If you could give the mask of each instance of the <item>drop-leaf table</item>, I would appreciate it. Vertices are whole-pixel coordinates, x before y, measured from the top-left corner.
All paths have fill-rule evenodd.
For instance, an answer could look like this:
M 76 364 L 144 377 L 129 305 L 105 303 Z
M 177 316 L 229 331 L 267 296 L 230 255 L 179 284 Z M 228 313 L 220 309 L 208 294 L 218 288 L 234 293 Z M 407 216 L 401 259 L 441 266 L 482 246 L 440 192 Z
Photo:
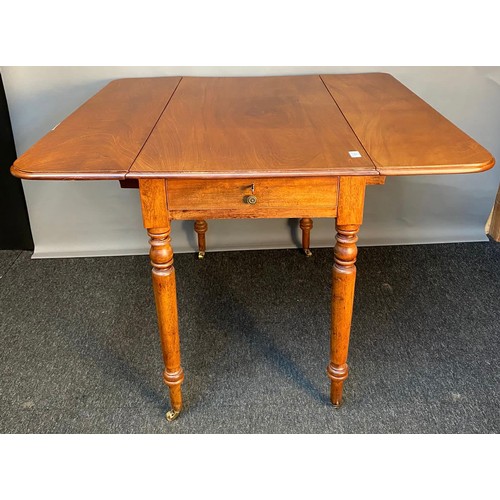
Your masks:
M 490 153 L 388 73 L 262 77 L 165 77 L 120 79 L 111 82 L 23 154 L 11 168 L 12 174 L 24 179 L 53 180 L 119 180 L 123 182 L 138 182 L 144 225 L 149 236 L 153 286 L 165 367 L 163 378 L 170 391 L 171 409 L 167 414 L 168 421 L 177 418 L 182 408 L 181 386 L 184 376 L 181 365 L 174 264 L 170 235 L 171 221 L 237 218 L 300 218 L 327 217 L 336 219 L 336 243 L 334 247 L 330 359 L 326 370 L 331 382 L 331 403 L 341 405 L 343 384 L 348 374 L 347 357 L 354 296 L 358 231 L 362 222 L 366 185 L 383 184 L 386 176 L 469 173 L 484 171 L 495 165 Z

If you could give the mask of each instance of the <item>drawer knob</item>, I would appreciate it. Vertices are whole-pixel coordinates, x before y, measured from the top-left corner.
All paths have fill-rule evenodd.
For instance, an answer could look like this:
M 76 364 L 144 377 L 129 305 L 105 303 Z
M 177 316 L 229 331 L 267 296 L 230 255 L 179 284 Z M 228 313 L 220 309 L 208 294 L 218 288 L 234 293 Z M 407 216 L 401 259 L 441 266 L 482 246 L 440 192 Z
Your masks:
M 247 195 L 249 196 L 245 196 L 243 200 L 244 202 L 251 205 L 255 205 L 257 202 L 257 197 L 254 195 Z

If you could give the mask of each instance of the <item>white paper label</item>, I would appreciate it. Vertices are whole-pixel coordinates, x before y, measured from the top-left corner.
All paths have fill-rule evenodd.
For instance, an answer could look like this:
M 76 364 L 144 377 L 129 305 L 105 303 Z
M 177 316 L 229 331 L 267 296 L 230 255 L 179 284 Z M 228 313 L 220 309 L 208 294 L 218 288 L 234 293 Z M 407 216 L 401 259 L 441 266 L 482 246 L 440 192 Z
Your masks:
M 360 158 L 362 156 L 359 151 L 349 151 L 349 154 L 351 158 Z

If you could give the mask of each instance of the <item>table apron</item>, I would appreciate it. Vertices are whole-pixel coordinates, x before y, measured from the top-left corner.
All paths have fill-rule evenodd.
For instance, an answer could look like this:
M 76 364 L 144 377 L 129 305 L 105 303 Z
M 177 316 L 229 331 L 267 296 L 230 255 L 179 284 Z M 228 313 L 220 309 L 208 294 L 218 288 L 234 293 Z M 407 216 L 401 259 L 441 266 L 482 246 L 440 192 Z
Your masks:
M 200 179 L 170 179 L 166 181 L 168 210 L 171 219 L 187 220 L 200 218 L 215 219 L 250 218 L 336 217 L 337 212 L 339 177 L 313 177 L 309 178 L 237 178 L 204 180 Z
M 268 208 L 262 209 L 256 208 L 249 210 L 230 209 L 198 210 L 170 210 L 169 215 L 171 220 L 200 220 L 205 219 L 209 220 L 218 219 L 260 219 L 283 218 L 335 218 L 337 215 L 337 208 L 322 208 L 307 207 L 303 208 Z

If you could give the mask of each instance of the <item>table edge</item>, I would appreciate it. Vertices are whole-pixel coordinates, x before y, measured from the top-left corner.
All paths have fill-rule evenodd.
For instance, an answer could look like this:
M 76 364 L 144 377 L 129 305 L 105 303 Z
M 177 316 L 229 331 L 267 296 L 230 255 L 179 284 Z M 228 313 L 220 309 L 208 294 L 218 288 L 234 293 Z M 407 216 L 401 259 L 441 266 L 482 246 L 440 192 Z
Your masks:
M 10 167 L 10 171 L 12 175 L 23 180 L 124 180 L 127 172 L 126 170 L 121 171 L 95 172 L 82 172 L 73 174 L 65 172 L 32 172 L 19 169 L 15 164 Z
M 496 160 L 490 153 L 490 158 L 486 161 L 481 163 L 461 165 L 420 166 L 382 166 L 377 163 L 377 170 L 381 175 L 392 176 L 430 175 L 463 174 L 479 173 L 487 171 L 494 167 Z

